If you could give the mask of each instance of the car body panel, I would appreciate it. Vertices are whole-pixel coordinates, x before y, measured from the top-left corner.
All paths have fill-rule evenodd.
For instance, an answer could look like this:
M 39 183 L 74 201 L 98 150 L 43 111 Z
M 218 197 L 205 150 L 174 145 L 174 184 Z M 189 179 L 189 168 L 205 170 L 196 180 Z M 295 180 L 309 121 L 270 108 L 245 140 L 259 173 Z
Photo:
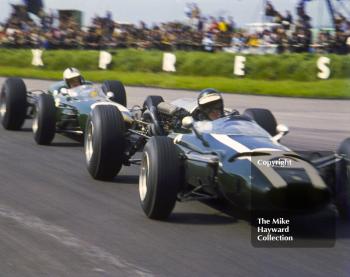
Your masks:
M 112 105 L 117 106 L 122 113 L 125 120 L 129 122 L 131 119 L 130 111 L 125 107 L 110 100 L 102 90 L 102 88 L 94 85 L 90 82 L 86 82 L 82 85 L 78 87 L 70 89 L 67 89 L 64 81 L 53 84 L 49 89 L 48 92 L 53 95 L 57 111 L 57 115 L 56 119 L 58 128 L 62 131 L 73 131 L 82 132 L 84 131 L 87 118 L 96 103 L 100 103 L 106 105 Z
M 179 151 L 184 157 L 185 178 L 187 183 L 195 187 L 201 186 L 206 192 L 211 193 L 216 189 L 218 194 L 235 204 L 248 209 L 286 210 L 300 211 L 317 209 L 328 204 L 330 197 L 329 189 L 312 165 L 286 147 L 277 142 L 264 130 L 253 121 L 239 116 L 232 115 L 214 121 L 202 122 L 197 122 L 193 125 L 203 138 L 201 139 L 193 132 L 189 134 L 171 134 Z M 291 164 L 287 167 L 280 167 L 262 166 L 265 164 L 289 160 Z M 216 164 L 210 162 L 215 156 L 219 160 Z

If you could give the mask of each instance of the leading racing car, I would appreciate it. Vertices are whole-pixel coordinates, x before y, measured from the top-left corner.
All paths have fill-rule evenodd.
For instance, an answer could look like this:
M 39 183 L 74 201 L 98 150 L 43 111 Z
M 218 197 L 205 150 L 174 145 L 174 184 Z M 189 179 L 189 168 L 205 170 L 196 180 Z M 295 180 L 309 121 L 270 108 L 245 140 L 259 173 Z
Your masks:
M 160 122 L 166 122 L 172 118 L 172 111 L 185 108 L 191 115 L 184 118 L 180 129 L 174 129 L 166 136 L 154 136 L 146 144 L 143 154 L 139 182 L 139 194 L 142 207 L 148 217 L 156 219 L 164 219 L 169 216 L 177 200 L 181 201 L 219 198 L 224 198 L 236 205 L 245 209 L 255 211 L 285 211 L 299 213 L 305 213 L 320 210 L 333 201 L 341 217 L 350 218 L 350 139 L 346 139 L 339 148 L 337 153 L 315 159 L 300 155 L 278 142 L 289 131 L 285 125 L 277 125 L 275 118 L 270 111 L 263 109 L 247 109 L 242 115 L 235 112 L 213 121 L 193 121 L 198 106 L 195 99 L 181 99 L 169 104 L 169 108 L 165 109 L 158 105 L 158 111 L 161 116 Z
M 346 139 L 335 154 L 312 159 L 318 155 L 303 156 L 282 145 L 278 141 L 289 131 L 285 125 L 277 125 L 274 115 L 267 109 L 247 109 L 242 115 L 236 111 L 227 111 L 223 117 L 212 121 L 204 120 L 192 120 L 198 117 L 198 104 L 196 99 L 179 99 L 171 103 L 165 102 L 161 96 L 151 96 L 146 99 L 140 114 L 141 118 L 134 122 L 144 122 L 147 127 L 142 134 L 143 138 L 139 151 L 144 145 L 139 178 L 139 196 L 142 208 L 147 216 L 154 219 L 164 219 L 169 216 L 177 200 L 182 201 L 210 199 L 226 199 L 232 203 L 248 210 L 271 211 L 286 211 L 298 213 L 305 213 L 320 210 L 331 202 L 335 204 L 341 217 L 350 218 L 350 139 Z M 121 154 L 128 136 L 118 124 L 111 125 L 108 134 L 102 135 L 94 115 L 89 117 L 85 141 L 85 149 L 88 165 L 91 161 L 91 156 L 95 157 L 94 164 L 98 169 L 101 156 L 96 154 L 101 148 L 110 149 L 118 147 Z M 109 163 L 109 170 L 117 168 L 114 173 L 119 172 L 122 161 L 120 155 L 118 164 Z M 100 107 L 110 109 L 114 123 L 120 112 L 114 107 Z M 106 142 L 113 135 L 115 139 Z

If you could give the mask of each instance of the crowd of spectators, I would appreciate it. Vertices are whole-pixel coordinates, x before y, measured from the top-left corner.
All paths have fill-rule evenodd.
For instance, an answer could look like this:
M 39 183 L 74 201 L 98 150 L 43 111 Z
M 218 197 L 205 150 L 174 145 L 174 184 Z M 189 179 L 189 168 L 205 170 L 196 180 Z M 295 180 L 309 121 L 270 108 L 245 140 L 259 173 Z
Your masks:
M 313 38 L 311 19 L 305 10 L 304 1 L 300 2 L 297 7 L 297 16 L 295 20 L 290 11 L 286 11 L 283 15 L 275 9 L 271 2 L 267 1 L 264 24 L 249 27 L 242 29 L 237 27 L 232 17 L 222 17 L 204 16 L 198 6 L 193 3 L 188 4 L 185 9 L 186 19 L 182 22 L 169 22 L 148 26 L 145 22 L 141 22 L 137 25 L 113 21 L 111 13 L 107 12 L 104 17 L 95 16 L 89 27 L 82 27 L 76 17 L 69 13 L 59 15 L 52 12 L 48 13 L 40 12 L 37 17 L 28 13 L 25 6 L 13 5 L 13 11 L 5 23 L 0 25 L 0 47 L 23 48 L 69 49 L 94 49 L 129 48 L 172 50 L 201 50 L 213 52 L 222 50 L 230 52 L 265 53 L 304 52 L 321 52 L 345 54 L 349 52 L 350 40 L 350 22 L 341 14 L 336 15 L 335 31 L 321 31 Z

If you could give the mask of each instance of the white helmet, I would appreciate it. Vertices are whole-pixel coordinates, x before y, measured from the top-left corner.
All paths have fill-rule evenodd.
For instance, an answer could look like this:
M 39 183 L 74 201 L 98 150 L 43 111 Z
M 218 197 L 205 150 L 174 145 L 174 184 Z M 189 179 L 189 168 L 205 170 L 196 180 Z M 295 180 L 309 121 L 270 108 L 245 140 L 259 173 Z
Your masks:
M 83 80 L 80 72 L 78 69 L 71 67 L 70 67 L 66 69 L 65 70 L 63 74 L 63 79 L 64 79 L 66 83 L 68 88 L 74 87 L 78 85 L 81 85 Z

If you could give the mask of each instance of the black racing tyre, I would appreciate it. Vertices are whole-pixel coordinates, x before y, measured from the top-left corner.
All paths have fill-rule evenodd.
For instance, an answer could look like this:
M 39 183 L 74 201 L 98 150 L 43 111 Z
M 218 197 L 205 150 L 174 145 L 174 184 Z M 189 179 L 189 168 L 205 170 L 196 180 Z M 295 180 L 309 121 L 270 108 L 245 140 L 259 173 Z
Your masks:
M 174 207 L 177 199 L 177 194 L 181 184 L 181 174 L 180 163 L 176 147 L 171 139 L 167 137 L 156 136 L 149 139 L 145 147 L 142 159 L 139 181 L 139 195 L 142 208 L 147 216 L 152 219 L 163 220 L 168 218 Z
M 8 78 L 3 85 L 1 90 L 0 97 L 0 116 L 3 127 L 8 130 L 18 130 L 22 127 L 24 122 L 26 118 L 27 110 L 27 90 L 25 84 L 22 79 L 18 78 Z
M 126 107 L 127 103 L 127 100 L 125 88 L 121 81 L 104 81 L 102 85 L 102 89 L 104 93 L 111 92 L 114 94 L 114 97 L 110 98 L 112 101 L 122 105 Z
M 340 156 L 341 155 L 345 158 L 337 164 L 336 167 L 336 188 L 335 203 L 337 207 L 340 217 L 344 219 L 350 220 L 350 138 L 346 138 L 341 144 L 337 152 Z
M 122 114 L 117 107 L 109 105 L 97 105 L 92 111 L 87 120 L 84 141 L 84 148 L 88 171 L 94 179 L 105 180 L 109 180 L 114 178 L 118 174 L 121 169 L 123 161 L 123 155 L 125 148 L 125 123 Z
M 54 98 L 51 94 L 47 94 L 43 93 L 38 96 L 38 98 L 32 125 L 33 135 L 34 133 L 34 138 L 37 144 L 42 145 L 49 145 L 53 141 L 56 131 L 56 110 Z
M 144 108 L 148 108 L 150 111 L 151 107 L 153 107 L 157 108 L 158 104 L 165 101 L 164 100 L 161 96 L 153 95 L 151 95 L 147 97 L 144 102 L 143 106 Z
M 272 136 L 275 136 L 277 133 L 277 123 L 275 118 L 271 111 L 266 109 L 257 108 L 253 108 L 249 109 L 246 109 L 243 114 L 257 122 L 259 126 L 260 126 L 265 130 Z

